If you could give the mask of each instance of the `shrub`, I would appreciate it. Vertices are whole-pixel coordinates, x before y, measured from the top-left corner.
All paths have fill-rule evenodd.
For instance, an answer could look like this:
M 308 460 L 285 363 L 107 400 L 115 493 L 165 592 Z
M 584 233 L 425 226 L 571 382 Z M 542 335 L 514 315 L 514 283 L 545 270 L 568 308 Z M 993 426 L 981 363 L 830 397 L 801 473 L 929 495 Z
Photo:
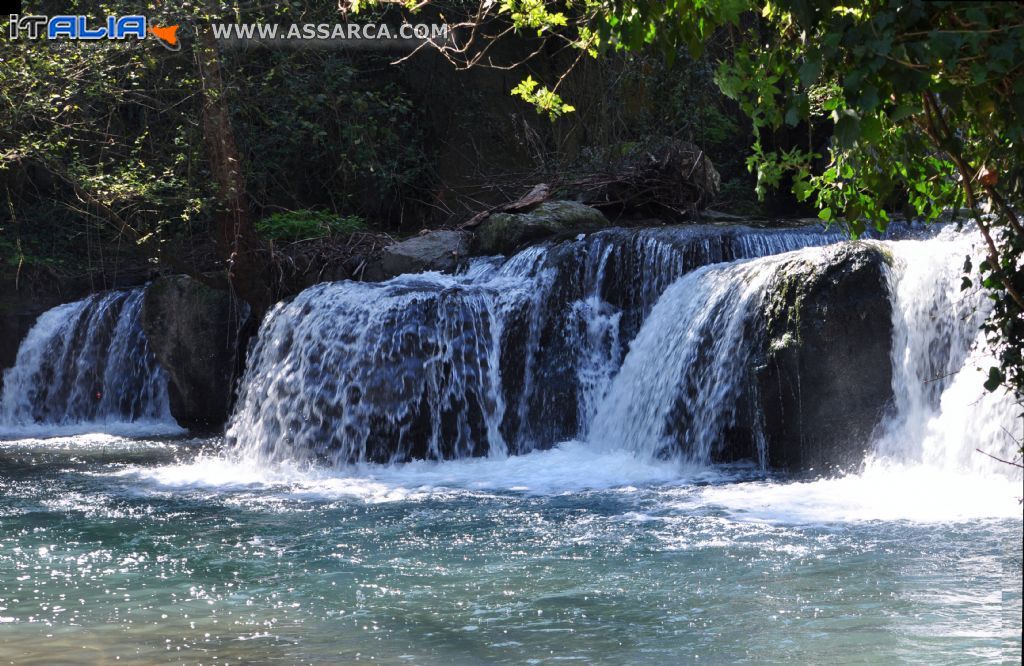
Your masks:
M 342 216 L 322 211 L 298 210 L 273 214 L 258 221 L 256 227 L 260 236 L 269 240 L 292 242 L 322 238 L 327 236 L 353 233 L 364 230 L 367 224 L 360 216 Z

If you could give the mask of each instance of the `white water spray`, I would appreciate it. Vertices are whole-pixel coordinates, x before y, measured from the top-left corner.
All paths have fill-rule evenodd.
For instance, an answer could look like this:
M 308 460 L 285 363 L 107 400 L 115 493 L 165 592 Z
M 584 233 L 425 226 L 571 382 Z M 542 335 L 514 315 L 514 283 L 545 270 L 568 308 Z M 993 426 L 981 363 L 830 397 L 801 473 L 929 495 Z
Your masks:
M 893 299 L 893 391 L 896 405 L 892 416 L 884 423 L 874 449 L 878 461 L 922 463 L 935 468 L 981 472 L 1007 472 L 1011 469 L 977 450 L 1005 459 L 1012 459 L 1024 434 L 1020 415 L 1022 408 L 1004 388 L 990 393 L 982 387 L 988 367 L 996 363 L 979 328 L 990 310 L 984 293 L 976 288 L 961 290 L 962 266 L 966 257 L 977 258 L 981 240 L 978 233 L 957 233 L 950 227 L 933 240 L 888 243 L 896 261 L 891 272 Z
M 227 437 L 249 455 L 270 460 L 300 460 L 313 456 L 334 463 L 470 457 L 483 454 L 506 455 L 507 449 L 501 429 L 507 406 L 501 383 L 501 345 L 510 313 L 529 308 L 534 294 L 538 252 L 523 254 L 499 269 L 487 262 L 477 263 L 466 276 L 450 276 L 433 273 L 402 276 L 381 284 L 345 282 L 317 285 L 267 314 Z
M 596 415 L 591 431 L 591 441 L 604 448 L 623 448 L 644 456 L 665 456 L 681 450 L 690 461 L 707 465 L 711 460 L 712 448 L 721 443 L 725 430 L 735 422 L 752 352 L 748 324 L 780 259 L 774 257 L 700 268 L 682 277 L 666 290 L 630 347 L 630 351 Z

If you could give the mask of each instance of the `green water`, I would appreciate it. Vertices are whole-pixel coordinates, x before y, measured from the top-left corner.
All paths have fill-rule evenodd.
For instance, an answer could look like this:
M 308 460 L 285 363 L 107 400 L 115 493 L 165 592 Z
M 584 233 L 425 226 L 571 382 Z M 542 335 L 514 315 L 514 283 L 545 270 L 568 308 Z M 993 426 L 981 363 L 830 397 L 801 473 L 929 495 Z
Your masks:
M 880 663 L 1007 663 L 1020 661 L 1022 549 L 1018 483 L 945 479 L 901 470 L 815 484 L 756 478 L 744 469 L 688 470 L 572 448 L 515 459 L 324 472 L 254 470 L 218 457 L 219 441 L 80 438 L 0 443 L 0 661 L 15 663 L 343 663 L 359 661 L 420 664 L 529 663 L 731 663 L 735 662 Z M 893 478 L 904 478 L 906 487 L 893 490 Z

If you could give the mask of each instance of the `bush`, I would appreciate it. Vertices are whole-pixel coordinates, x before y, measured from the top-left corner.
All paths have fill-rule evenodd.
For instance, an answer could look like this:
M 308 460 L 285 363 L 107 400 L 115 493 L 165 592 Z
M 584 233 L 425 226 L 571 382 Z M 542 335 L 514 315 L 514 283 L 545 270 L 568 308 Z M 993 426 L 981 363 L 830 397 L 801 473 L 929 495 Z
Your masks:
M 317 239 L 332 235 L 348 234 L 365 230 L 367 223 L 359 216 L 340 216 L 322 211 L 299 210 L 273 214 L 258 221 L 256 227 L 258 234 L 268 240 L 292 242 Z

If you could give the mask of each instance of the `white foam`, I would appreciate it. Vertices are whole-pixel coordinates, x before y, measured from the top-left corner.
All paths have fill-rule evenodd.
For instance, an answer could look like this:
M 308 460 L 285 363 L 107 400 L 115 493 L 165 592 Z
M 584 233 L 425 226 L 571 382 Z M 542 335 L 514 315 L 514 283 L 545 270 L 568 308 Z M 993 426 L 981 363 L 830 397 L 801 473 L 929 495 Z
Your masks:
M 176 423 L 160 420 L 141 420 L 129 422 L 120 421 L 102 422 L 89 422 L 59 425 L 53 424 L 30 424 L 0 427 L 0 442 L 36 442 L 42 440 L 52 440 L 73 437 L 80 443 L 87 444 L 97 438 L 103 439 L 134 438 L 178 436 L 188 433 Z
M 921 523 L 951 523 L 990 518 L 1021 518 L 1021 481 L 997 474 L 972 474 L 919 464 L 911 465 L 876 460 L 869 462 L 863 473 L 843 477 L 784 483 L 773 481 L 742 483 L 707 487 L 701 494 L 702 502 L 722 507 L 735 520 L 787 524 L 820 524 L 874 521 L 907 521 Z
M 660 509 L 690 514 L 723 509 L 731 521 L 792 525 L 884 521 L 908 521 L 918 523 L 953 523 L 973 520 L 1021 517 L 1021 482 L 1000 474 L 979 475 L 919 464 L 910 465 L 883 460 L 871 460 L 862 474 L 800 482 L 772 480 L 738 481 L 735 472 L 718 468 L 683 467 L 676 461 L 655 461 L 623 451 L 596 450 L 577 442 L 566 442 L 553 449 L 503 459 L 479 458 L 445 462 L 420 461 L 398 465 L 361 465 L 338 469 L 283 464 L 262 465 L 221 455 L 202 455 L 189 462 L 155 467 L 135 466 L 115 472 L 115 476 L 137 480 L 143 492 L 177 492 L 193 490 L 225 494 L 248 490 L 268 495 L 268 501 L 329 501 L 347 499 L 369 503 L 413 501 L 510 492 L 530 496 L 547 496 L 593 491 L 658 494 Z M 632 512 L 626 516 L 655 520 L 648 515 Z
M 593 490 L 683 483 L 724 478 L 722 471 L 704 468 L 688 469 L 676 463 L 648 459 L 626 451 L 597 451 L 577 442 L 566 442 L 553 449 L 505 458 L 477 458 L 443 462 L 421 461 L 398 465 L 361 465 L 335 469 L 284 464 L 269 465 L 223 456 L 205 456 L 188 463 L 151 468 L 135 466 L 117 473 L 122 476 L 134 477 L 159 489 L 211 489 L 223 491 L 259 489 L 283 492 L 291 495 L 327 499 L 350 497 L 372 502 L 395 501 L 464 492 L 513 492 L 531 495 L 548 495 Z

